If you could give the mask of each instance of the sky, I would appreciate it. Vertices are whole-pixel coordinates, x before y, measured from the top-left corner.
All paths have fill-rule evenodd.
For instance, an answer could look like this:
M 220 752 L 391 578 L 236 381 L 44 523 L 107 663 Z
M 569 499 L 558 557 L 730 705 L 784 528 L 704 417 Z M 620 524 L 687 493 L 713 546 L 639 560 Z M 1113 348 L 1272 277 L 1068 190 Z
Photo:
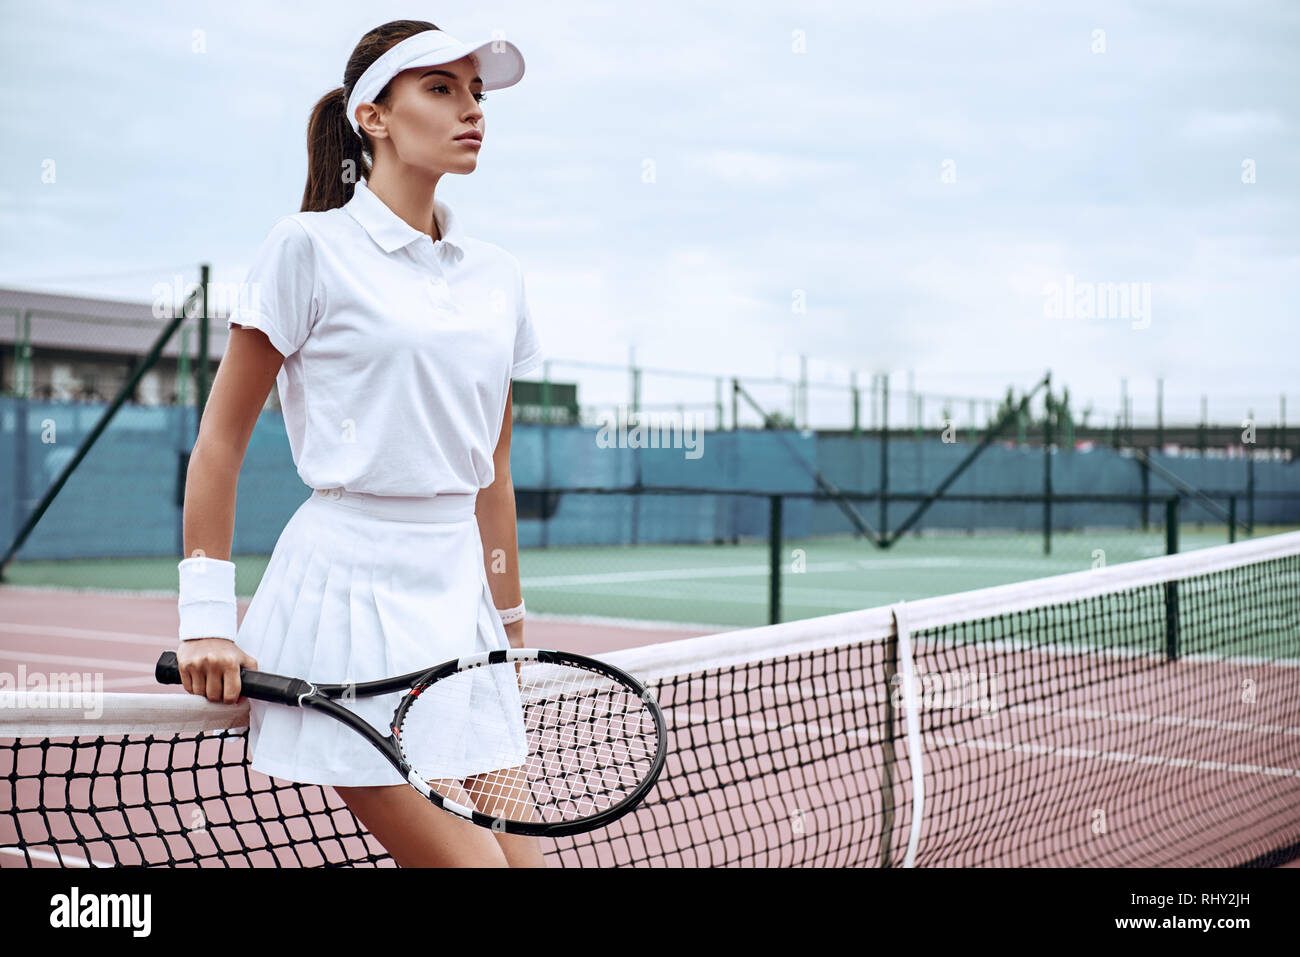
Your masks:
M 1204 394 L 1213 420 L 1275 422 L 1285 393 L 1290 424 L 1300 424 L 1300 131 L 1300 5 L 1293 2 L 1001 2 L 997 0 L 788 3 L 488 2 L 440 7 L 383 2 L 0 2 L 0 285 L 148 302 L 153 284 L 210 262 L 216 282 L 240 282 L 271 224 L 299 208 L 306 171 L 305 126 L 312 104 L 340 82 L 348 53 L 367 30 L 390 19 L 426 18 L 466 42 L 505 38 L 519 46 L 527 63 L 523 81 L 484 100 L 486 140 L 473 174 L 444 176 L 437 189 L 471 235 L 509 249 L 522 263 L 534 319 L 555 380 L 579 382 L 583 402 L 627 401 L 629 375 L 591 369 L 598 363 L 698 372 L 698 380 L 645 374 L 641 400 L 648 405 L 714 400 L 714 377 L 797 377 L 802 360 L 814 385 L 890 374 L 891 388 L 985 398 L 1032 386 L 1047 371 L 1102 419 L 1114 417 L 1123 380 L 1139 423 L 1152 418 L 1157 378 L 1164 380 L 1166 419 L 1194 420 Z M 812 424 L 847 417 L 845 390 L 812 388 Z M 787 402 L 787 387 L 754 385 L 761 402 Z

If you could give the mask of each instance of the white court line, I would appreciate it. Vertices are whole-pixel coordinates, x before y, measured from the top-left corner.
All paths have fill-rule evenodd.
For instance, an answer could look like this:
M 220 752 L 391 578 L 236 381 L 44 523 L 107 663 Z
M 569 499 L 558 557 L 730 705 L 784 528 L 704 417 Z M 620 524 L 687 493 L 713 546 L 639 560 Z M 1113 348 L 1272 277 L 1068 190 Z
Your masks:
M 175 635 L 143 636 L 137 633 L 127 633 L 97 629 L 0 622 L 0 632 L 21 635 L 37 635 L 78 639 L 110 641 L 168 650 L 176 643 Z M 582 624 L 605 625 L 644 630 L 686 630 L 699 629 L 702 633 L 727 630 L 740 626 L 724 624 L 632 619 L 606 616 L 565 614 L 529 611 L 529 618 L 535 621 Z
M 94 587 L 96 586 L 85 587 L 58 585 L 5 585 L 6 591 L 18 591 L 52 593 L 71 593 L 95 596 L 138 598 L 166 598 L 177 600 L 179 596 L 178 589 L 169 591 L 127 588 Z M 238 595 L 238 600 L 242 601 L 251 599 L 251 595 Z
M 689 721 L 684 725 L 670 724 L 669 729 L 680 727 L 689 727 L 718 722 L 735 725 L 737 731 L 758 732 L 777 732 L 788 729 L 796 729 L 805 730 L 815 727 L 817 733 L 808 737 L 825 737 L 835 735 L 841 735 L 859 739 L 867 743 L 875 743 L 882 740 L 876 726 L 848 731 L 841 725 L 829 724 L 823 721 L 815 725 L 808 722 L 799 722 L 782 724 L 747 718 L 738 718 L 734 716 L 724 718 L 692 710 L 687 706 L 674 706 L 664 709 L 665 717 L 685 711 Z M 710 744 L 725 744 L 725 742 L 710 742 Z
M 767 563 L 741 566 L 722 566 L 711 568 L 686 568 L 564 575 L 527 576 L 521 580 L 521 587 L 561 587 L 573 585 L 660 581 L 664 580 L 689 581 L 705 578 L 738 577 L 769 574 L 771 568 Z M 959 567 L 964 564 L 961 559 L 885 559 L 870 563 L 870 569 Z M 861 570 L 860 561 L 844 561 L 808 563 L 802 573 Z
M 987 739 L 958 739 L 945 735 L 934 735 L 935 739 L 949 746 L 957 746 L 996 751 L 1014 751 L 1020 753 L 1082 759 L 1098 758 L 1117 763 L 1141 764 L 1211 771 L 1217 771 L 1287 777 L 1300 776 L 1300 769 L 1240 764 L 1163 756 L 1131 754 L 1126 752 L 1104 751 L 1067 747 L 1055 747 L 1040 745 L 1017 744 Z
M 1119 723 L 1141 723 L 1162 724 L 1178 727 L 1184 726 L 1219 732 L 1245 732 L 1255 734 L 1276 734 L 1300 736 L 1300 727 L 1265 724 L 1256 725 L 1245 722 L 1230 722 L 1173 715 L 1110 711 L 1084 708 L 1051 708 L 1041 705 L 1018 704 L 990 709 L 982 718 L 994 719 L 1003 712 L 1055 717 L 1075 717 Z M 765 732 L 780 731 L 787 728 L 801 729 L 816 728 L 818 737 L 845 733 L 842 725 L 828 724 L 825 718 L 816 722 L 772 723 L 748 717 L 722 719 L 688 709 L 687 713 L 692 722 L 721 720 Z M 880 703 L 880 697 L 855 689 L 836 693 L 835 698 L 847 698 L 852 706 Z M 786 697 L 779 705 L 794 701 L 827 700 L 829 692 L 815 683 L 812 694 L 790 694 L 790 687 L 785 687 Z M 851 736 L 874 742 L 883 739 L 877 727 L 873 724 L 870 728 L 847 733 Z M 743 693 L 751 689 L 734 686 L 723 694 Z M 693 706 L 679 705 L 665 710 L 677 713 Z M 973 708 L 951 710 L 979 710 Z M 1168 758 L 1172 762 L 1180 759 Z
M 42 636 L 116 642 L 153 647 L 165 650 L 170 649 L 176 642 L 176 636 L 143 636 L 138 633 L 126 633 L 97 629 L 64 627 L 62 626 L 0 622 L 0 632 L 28 636 Z
M 1141 755 L 1122 752 L 1002 742 L 985 739 L 959 739 L 929 731 L 924 733 L 928 739 L 950 746 L 957 746 L 990 751 L 1010 751 L 1039 756 L 1051 756 L 1080 759 L 1099 758 L 1117 763 L 1163 766 L 1182 770 L 1223 771 L 1279 777 L 1300 777 L 1299 769 L 1209 761 L 1160 755 Z M 691 722 L 686 727 L 712 723 L 734 725 L 737 731 L 777 732 L 786 729 L 806 730 L 814 726 L 810 723 L 776 724 L 756 720 L 721 716 L 686 710 Z M 818 724 L 816 738 L 839 733 L 871 744 L 881 741 L 874 727 L 846 732 L 841 726 Z M 685 706 L 665 709 L 665 715 L 677 715 Z M 670 731 L 680 725 L 670 723 Z M 923 753 L 930 755 L 934 752 L 927 748 Z M 709 742 L 707 746 L 724 742 Z
M 88 868 L 92 866 L 111 868 L 112 864 L 93 860 L 85 861 L 74 859 L 66 859 L 53 852 L 30 849 L 25 853 L 34 859 L 64 867 L 71 867 Z M 25 857 L 22 849 L 7 847 L 0 847 L 0 853 L 20 857 Z
M 145 677 L 122 677 L 103 680 L 104 690 L 126 688 L 142 691 L 156 690 L 162 687 L 151 676 Z
M 695 631 L 700 634 L 713 633 L 730 630 L 745 626 L 726 624 L 633 619 L 594 615 L 583 615 L 537 612 L 529 610 L 528 615 L 531 620 L 559 624 L 595 625 L 654 631 Z
M 13 652 L 14 658 L 10 659 L 16 664 L 41 663 L 48 664 L 64 664 L 86 668 L 101 668 L 153 674 L 154 665 L 150 663 L 115 659 L 89 658 L 73 654 L 66 655 L 29 652 Z
M 1002 704 L 988 709 L 984 717 L 991 718 L 1002 712 L 1048 716 L 1080 717 L 1126 723 L 1147 723 L 1228 732 L 1245 732 L 1257 734 L 1278 734 L 1300 736 L 1300 726 L 1264 724 L 1142 712 L 1113 711 L 1077 706 L 1054 708 L 1041 704 Z M 784 696 L 777 696 L 776 704 L 781 705 L 797 701 L 824 700 L 833 697 L 847 701 L 852 708 L 881 703 L 883 699 L 877 686 L 869 689 L 853 688 L 832 692 L 824 676 L 812 679 L 812 692 L 808 693 L 790 685 L 774 685 L 761 681 L 747 684 L 742 680 L 729 681 L 726 691 L 719 691 L 720 696 L 753 691 L 784 692 Z M 927 710 L 945 710 L 941 705 Z M 973 707 L 950 710 L 980 710 Z M 805 684 L 810 679 L 801 679 L 799 684 Z M 1006 691 L 998 689 L 997 694 L 1004 695 Z

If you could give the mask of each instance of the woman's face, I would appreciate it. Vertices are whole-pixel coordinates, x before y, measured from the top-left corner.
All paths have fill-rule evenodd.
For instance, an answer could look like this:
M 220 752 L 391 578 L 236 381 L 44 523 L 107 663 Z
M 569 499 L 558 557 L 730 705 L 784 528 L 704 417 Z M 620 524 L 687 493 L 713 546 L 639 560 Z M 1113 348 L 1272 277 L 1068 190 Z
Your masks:
M 475 169 L 484 129 L 484 118 L 478 102 L 482 95 L 482 84 L 471 56 L 451 63 L 405 70 L 392 79 L 388 106 L 381 113 L 381 119 L 392 147 L 403 164 L 433 172 L 468 173 Z M 479 139 L 461 136 L 471 132 L 479 134 Z

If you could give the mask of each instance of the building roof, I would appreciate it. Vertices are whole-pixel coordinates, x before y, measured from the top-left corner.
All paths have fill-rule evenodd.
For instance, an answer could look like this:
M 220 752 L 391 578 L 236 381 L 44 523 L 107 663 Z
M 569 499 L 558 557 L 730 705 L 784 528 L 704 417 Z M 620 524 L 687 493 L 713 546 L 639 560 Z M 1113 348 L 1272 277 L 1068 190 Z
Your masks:
M 30 314 L 31 345 L 35 351 L 57 349 L 125 355 L 140 355 L 148 352 L 170 319 L 155 317 L 152 303 L 124 301 L 0 287 L 0 349 L 10 349 L 18 339 L 20 317 Z M 212 315 L 209 320 L 210 354 L 216 356 L 223 354 L 228 334 L 223 310 L 220 316 Z M 168 342 L 162 355 L 175 358 L 180 354 L 181 338 L 179 329 Z M 197 319 L 189 319 L 185 326 L 196 331 Z M 166 316 L 174 315 L 173 306 L 167 303 Z M 196 348 L 191 335 L 190 353 Z

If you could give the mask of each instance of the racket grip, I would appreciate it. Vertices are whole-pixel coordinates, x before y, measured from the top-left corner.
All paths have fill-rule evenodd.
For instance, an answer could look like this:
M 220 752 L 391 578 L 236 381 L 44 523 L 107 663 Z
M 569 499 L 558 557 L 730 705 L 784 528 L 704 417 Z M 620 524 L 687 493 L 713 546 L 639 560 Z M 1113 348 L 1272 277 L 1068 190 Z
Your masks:
M 298 706 L 299 698 L 312 692 L 314 687 L 305 680 L 240 668 L 240 696 L 261 700 Z M 155 680 L 161 684 L 182 684 L 175 652 L 168 651 L 161 654 L 155 668 Z

